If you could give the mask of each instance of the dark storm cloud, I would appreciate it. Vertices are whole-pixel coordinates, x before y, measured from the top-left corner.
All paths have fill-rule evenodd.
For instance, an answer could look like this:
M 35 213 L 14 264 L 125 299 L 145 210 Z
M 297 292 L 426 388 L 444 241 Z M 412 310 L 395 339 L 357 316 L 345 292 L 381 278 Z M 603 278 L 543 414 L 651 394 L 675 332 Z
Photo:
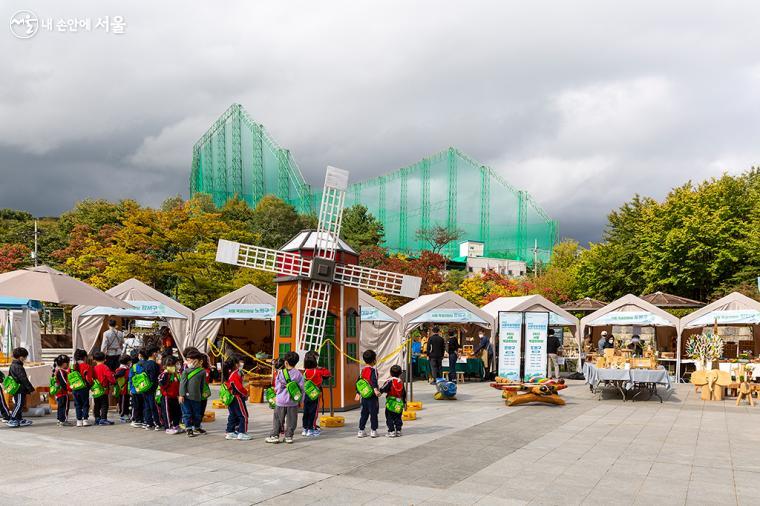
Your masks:
M 661 198 L 675 184 L 742 170 L 757 162 L 758 107 L 760 103 L 760 36 L 755 26 L 760 10 L 756 3 L 670 2 L 530 2 L 250 2 L 194 3 L 191 11 L 181 2 L 36 2 L 33 9 L 41 17 L 75 17 L 124 16 L 128 23 L 126 34 L 41 32 L 33 40 L 15 40 L 6 30 L 0 50 L 0 181 L 0 207 L 20 207 L 38 214 L 56 214 L 85 197 L 132 198 L 157 206 L 166 196 L 187 192 L 192 145 L 231 103 L 238 102 L 284 147 L 289 148 L 308 181 L 319 184 L 326 164 L 348 168 L 353 180 L 365 179 L 407 165 L 452 145 L 493 168 L 516 187 L 527 189 L 560 225 L 560 234 L 584 240 L 598 240 L 608 212 L 638 193 Z M 10 1 L 0 8 L 1 20 L 28 4 Z

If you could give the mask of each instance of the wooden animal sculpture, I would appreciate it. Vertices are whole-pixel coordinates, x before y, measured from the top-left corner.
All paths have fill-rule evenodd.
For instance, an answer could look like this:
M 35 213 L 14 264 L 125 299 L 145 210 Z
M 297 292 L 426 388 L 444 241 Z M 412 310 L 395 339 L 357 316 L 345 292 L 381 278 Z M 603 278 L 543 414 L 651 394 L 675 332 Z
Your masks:
M 723 389 L 731 384 L 731 376 L 728 371 L 712 370 L 701 370 L 692 373 L 690 381 L 695 385 L 701 387 L 701 396 L 702 400 L 723 400 Z
M 754 406 L 754 402 L 752 394 L 754 387 L 745 381 L 739 384 L 737 399 L 736 405 L 739 406 L 741 401 L 744 399 L 746 399 L 750 406 Z
M 502 396 L 506 401 L 506 406 L 515 406 L 534 402 L 541 403 L 559 405 L 564 405 L 565 401 L 558 394 L 558 390 L 565 388 L 565 384 L 540 384 L 536 385 L 524 384 L 517 384 L 504 388 Z

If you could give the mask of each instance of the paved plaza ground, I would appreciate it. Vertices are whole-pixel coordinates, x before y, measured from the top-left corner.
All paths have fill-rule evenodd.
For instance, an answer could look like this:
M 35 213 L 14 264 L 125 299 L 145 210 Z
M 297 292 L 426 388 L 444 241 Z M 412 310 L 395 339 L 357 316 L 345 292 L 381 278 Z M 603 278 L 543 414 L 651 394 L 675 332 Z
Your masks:
M 666 401 L 625 402 L 612 398 L 597 401 L 582 382 L 573 382 L 561 394 L 569 401 L 565 407 L 541 406 L 506 407 L 497 392 L 483 383 L 464 383 L 457 401 L 432 401 L 432 387 L 417 381 L 414 396 L 425 403 L 417 421 L 405 423 L 403 438 L 386 438 L 381 412 L 381 438 L 356 439 L 357 411 L 346 413 L 346 428 L 325 430 L 319 440 L 297 437 L 293 445 L 263 443 L 271 425 L 271 411 L 263 405 L 252 405 L 252 442 L 224 440 L 225 410 L 217 410 L 217 421 L 207 427 L 210 434 L 192 439 L 136 429 L 123 424 L 111 427 L 57 428 L 53 417 L 37 419 L 31 428 L 14 429 L 0 428 L 0 446 L 4 465 L 0 478 L 2 504 L 407 504 L 759 504 L 760 490 L 760 407 L 736 407 L 733 400 L 704 403 L 689 385 L 680 385 Z

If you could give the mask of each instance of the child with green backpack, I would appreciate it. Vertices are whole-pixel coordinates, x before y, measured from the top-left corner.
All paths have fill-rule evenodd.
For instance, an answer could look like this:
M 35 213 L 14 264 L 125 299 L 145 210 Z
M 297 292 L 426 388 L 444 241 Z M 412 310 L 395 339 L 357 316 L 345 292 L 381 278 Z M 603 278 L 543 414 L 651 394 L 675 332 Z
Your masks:
M 25 401 L 26 395 L 35 391 L 35 390 L 28 378 L 24 367 L 24 363 L 28 357 L 28 350 L 21 347 L 13 349 L 12 354 L 13 360 L 9 368 L 8 376 L 4 379 L 3 386 L 6 392 L 13 396 L 14 402 L 14 407 L 10 414 L 10 419 L 7 423 L 8 427 L 14 428 L 32 425 L 32 422 L 23 418 L 22 413 Z
M 277 372 L 275 383 L 276 399 L 276 405 L 273 416 L 273 428 L 266 442 L 275 444 L 280 442 L 280 427 L 285 423 L 285 443 L 292 444 L 298 416 L 298 407 L 304 393 L 304 379 L 302 374 L 295 368 L 299 360 L 298 354 L 294 352 L 288 352 L 284 357 L 285 368 Z
M 220 399 L 228 408 L 228 416 L 226 432 L 226 439 L 246 441 L 253 439 L 248 433 L 249 413 L 246 404 L 247 393 L 244 383 L 244 372 L 245 360 L 241 357 L 233 357 L 228 358 L 225 362 L 225 370 L 227 370 L 229 375 L 227 381 L 222 383 L 220 390 Z
M 369 435 L 373 438 L 377 437 L 379 405 L 378 397 L 380 395 L 377 372 L 374 366 L 376 362 L 376 352 L 373 350 L 365 350 L 362 355 L 363 360 L 366 365 L 361 369 L 360 376 L 356 383 L 357 392 L 356 396 L 356 400 L 361 400 L 361 411 L 360 415 L 358 437 L 362 438 L 366 436 L 365 429 L 368 418 L 370 422 L 371 431 Z
M 182 373 L 180 378 L 179 395 L 179 400 L 182 409 L 183 419 L 188 437 L 194 437 L 200 434 L 206 434 L 205 430 L 201 428 L 202 419 L 204 414 L 203 409 L 203 401 L 208 399 L 209 389 L 206 379 L 206 375 L 205 371 L 202 367 L 203 359 L 203 354 L 194 349 L 187 352 L 185 356 L 187 366 Z
M 77 427 L 90 426 L 89 417 L 89 401 L 90 389 L 93 383 L 92 369 L 86 361 L 87 355 L 86 351 L 82 349 L 77 349 L 74 354 L 74 363 L 68 377 L 70 387 L 73 393 L 77 423 Z
M 106 356 L 104 352 L 100 351 L 93 352 L 93 359 L 96 364 L 93 369 L 93 376 L 94 380 L 92 385 L 91 392 L 94 402 L 94 406 L 93 410 L 95 418 L 95 425 L 104 426 L 114 425 L 112 421 L 108 420 L 109 398 L 109 394 L 116 380 L 112 371 L 106 364 Z
M 6 402 L 3 387 L 3 383 L 5 379 L 5 375 L 0 370 L 0 417 L 5 424 L 10 420 L 10 410 Z
M 326 368 L 318 366 L 318 361 L 319 355 L 313 351 L 308 351 L 304 358 L 304 376 L 305 380 L 304 387 L 303 410 L 303 429 L 302 436 L 312 437 L 316 437 L 320 435 L 320 431 L 317 425 L 317 414 L 322 388 L 322 384 L 324 379 L 330 378 L 330 371 Z
M 406 392 L 404 382 L 400 379 L 402 372 L 402 367 L 395 363 L 390 369 L 391 378 L 380 388 L 380 391 L 387 394 L 386 400 L 385 411 L 386 422 L 388 429 L 387 438 L 400 437 L 403 423 L 402 418 L 403 409 L 406 403 Z
M 60 354 L 55 360 L 55 368 L 50 388 L 50 395 L 56 398 L 57 410 L 57 424 L 59 427 L 72 425 L 68 420 L 70 402 L 69 401 L 69 395 L 71 391 L 68 380 L 70 359 L 67 355 Z

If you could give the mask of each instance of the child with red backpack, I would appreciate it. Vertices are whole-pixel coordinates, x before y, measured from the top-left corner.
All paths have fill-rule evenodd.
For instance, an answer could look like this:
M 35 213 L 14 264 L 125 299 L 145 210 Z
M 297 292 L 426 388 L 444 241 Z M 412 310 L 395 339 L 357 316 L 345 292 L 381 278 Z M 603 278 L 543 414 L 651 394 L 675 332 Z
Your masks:
M 386 393 L 386 403 L 385 414 L 388 431 L 385 437 L 400 437 L 403 423 L 402 418 L 403 409 L 406 403 L 406 392 L 404 383 L 400 378 L 403 369 L 398 365 L 393 365 L 390 370 L 391 378 L 380 388 L 380 392 Z
M 330 371 L 326 368 L 318 366 L 318 355 L 315 351 L 310 351 L 305 354 L 304 363 L 305 394 L 303 400 L 303 427 L 302 436 L 313 437 L 319 436 L 321 432 L 317 424 L 317 413 L 322 389 L 323 379 L 330 378 Z
M 228 417 L 226 435 L 226 440 L 240 440 L 245 441 L 253 439 L 247 432 L 248 428 L 249 414 L 246 404 L 246 390 L 243 382 L 243 378 L 245 362 L 244 358 L 229 357 L 225 363 L 225 369 L 230 371 L 228 379 L 224 384 L 229 391 L 233 395 L 231 403 L 228 406 Z
M 72 390 L 74 399 L 76 417 L 77 421 L 76 426 L 79 427 L 90 426 L 89 417 L 89 399 L 90 389 L 93 383 L 92 370 L 91 366 L 86 362 L 87 356 L 87 352 L 82 349 L 77 349 L 74 354 L 74 363 L 68 377 L 70 386 Z
M 158 383 L 160 390 L 160 415 L 165 425 L 165 433 L 172 435 L 180 433 L 181 409 L 179 401 L 179 387 L 180 383 L 177 368 L 178 358 L 172 355 L 162 357 L 163 370 L 158 377 Z

